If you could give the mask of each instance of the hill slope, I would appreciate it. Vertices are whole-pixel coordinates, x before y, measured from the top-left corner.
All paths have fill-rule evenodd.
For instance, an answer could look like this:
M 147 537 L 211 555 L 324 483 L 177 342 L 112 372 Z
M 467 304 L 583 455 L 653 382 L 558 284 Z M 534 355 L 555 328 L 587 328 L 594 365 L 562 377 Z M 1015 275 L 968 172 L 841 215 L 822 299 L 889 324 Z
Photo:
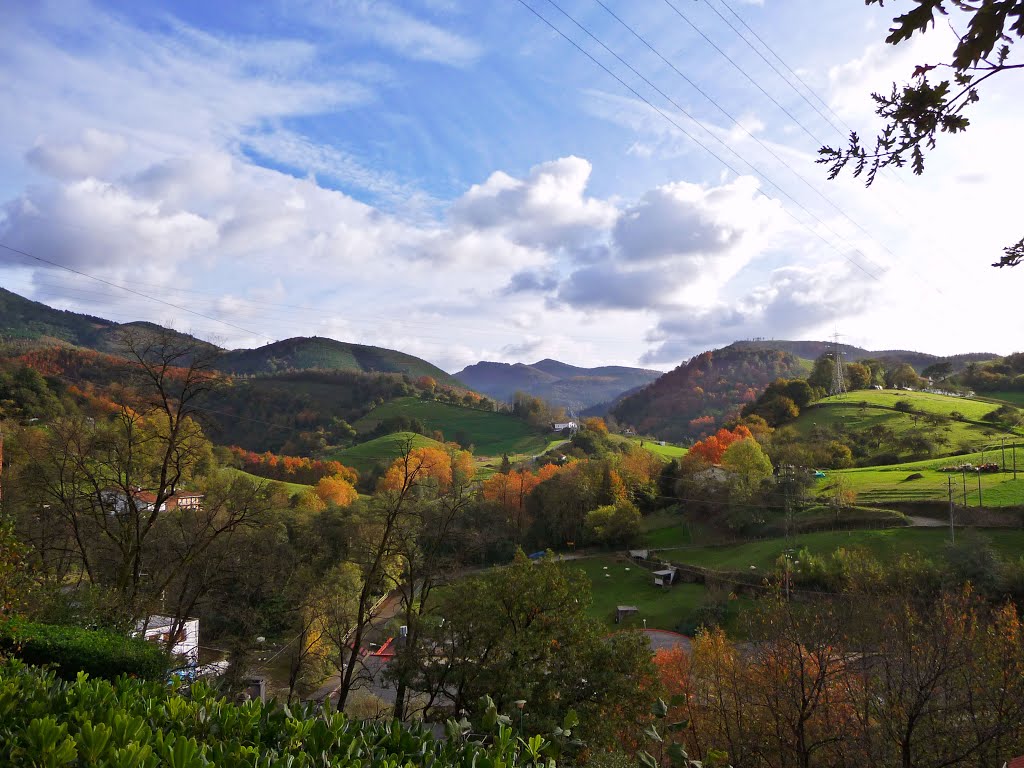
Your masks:
M 526 422 L 507 413 L 501 413 L 409 397 L 404 397 L 382 403 L 352 425 L 361 433 L 371 432 L 381 422 L 391 418 L 402 417 L 419 419 L 428 432 L 441 431 L 446 441 L 455 441 L 467 448 L 472 445 L 477 456 L 500 456 L 504 453 L 513 454 L 538 454 L 545 449 L 549 436 L 531 428 Z
M 510 401 L 516 391 L 522 391 L 557 405 L 582 410 L 594 405 L 614 400 L 623 393 L 654 381 L 661 373 L 657 371 L 619 366 L 605 366 L 593 368 L 583 368 L 550 359 L 545 359 L 529 365 L 520 363 L 512 364 L 482 361 L 455 374 L 456 378 L 474 390 L 500 400 Z
M 613 407 L 611 413 L 621 424 L 632 426 L 642 434 L 654 434 L 661 438 L 676 441 L 694 440 L 712 432 L 726 420 L 737 414 L 742 405 L 755 399 L 760 391 L 777 378 L 790 378 L 807 373 L 808 362 L 791 353 L 775 349 L 761 349 L 738 345 L 732 345 L 722 349 L 705 352 L 661 377 L 645 388 L 625 398 Z
M 430 376 L 440 383 L 452 386 L 460 386 L 451 376 L 433 364 L 411 355 L 390 349 L 338 341 L 322 337 L 295 337 L 253 349 L 234 350 L 226 352 L 217 363 L 218 370 L 235 374 L 272 374 L 287 371 L 330 370 L 372 373 L 399 373 L 415 377 Z

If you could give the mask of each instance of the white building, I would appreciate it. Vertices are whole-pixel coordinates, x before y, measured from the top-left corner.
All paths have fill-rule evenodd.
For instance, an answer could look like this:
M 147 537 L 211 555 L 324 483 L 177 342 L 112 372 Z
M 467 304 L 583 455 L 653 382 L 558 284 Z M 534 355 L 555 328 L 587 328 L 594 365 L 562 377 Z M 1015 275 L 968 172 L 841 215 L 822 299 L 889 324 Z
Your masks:
M 171 648 L 171 653 L 176 656 L 182 657 L 188 666 L 197 666 L 199 662 L 199 619 L 190 618 L 184 620 L 174 638 L 174 642 Z M 140 621 L 136 628 L 136 633 L 148 640 L 166 647 L 173 629 L 176 622 L 173 617 L 154 615 L 144 621 Z

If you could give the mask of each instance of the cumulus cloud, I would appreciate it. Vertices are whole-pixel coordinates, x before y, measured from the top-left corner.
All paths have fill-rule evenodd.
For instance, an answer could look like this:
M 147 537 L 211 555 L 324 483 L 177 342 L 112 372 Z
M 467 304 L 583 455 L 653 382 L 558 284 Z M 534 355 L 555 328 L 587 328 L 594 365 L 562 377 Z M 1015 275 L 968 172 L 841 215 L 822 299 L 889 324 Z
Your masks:
M 50 175 L 60 179 L 70 179 L 104 175 L 125 150 L 127 143 L 124 137 L 88 127 L 83 133 L 80 140 L 59 144 L 40 141 L 26 154 L 26 159 L 35 167 Z
M 499 231 L 510 239 L 528 246 L 541 246 L 549 248 L 574 247 L 583 244 L 612 225 L 617 217 L 617 210 L 612 203 L 585 195 L 592 168 L 588 160 L 571 156 L 534 166 L 525 179 L 517 179 L 503 172 L 495 172 L 482 184 L 474 185 L 451 206 L 448 219 L 457 227 Z
M 772 271 L 765 284 L 757 287 L 747 295 L 709 307 L 682 307 L 663 315 L 648 339 L 657 344 L 641 357 L 641 362 L 651 364 L 680 361 L 704 349 L 730 343 L 734 340 L 768 335 L 786 338 L 821 330 L 830 323 L 857 315 L 867 308 L 873 287 L 868 277 L 848 263 L 830 263 L 815 267 L 787 266 Z

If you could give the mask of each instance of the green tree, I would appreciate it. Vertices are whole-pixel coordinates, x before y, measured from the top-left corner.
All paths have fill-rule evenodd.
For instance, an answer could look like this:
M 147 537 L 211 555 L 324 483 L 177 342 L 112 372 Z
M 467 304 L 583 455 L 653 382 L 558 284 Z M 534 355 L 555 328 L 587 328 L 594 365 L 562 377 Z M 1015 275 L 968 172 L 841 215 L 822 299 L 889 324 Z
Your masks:
M 734 475 L 730 479 L 730 498 L 744 503 L 754 498 L 759 492 L 763 482 L 772 476 L 773 468 L 770 459 L 758 443 L 752 439 L 744 439 L 729 446 L 723 454 L 722 465 Z
M 629 632 L 607 636 L 607 630 L 586 614 L 591 599 L 587 576 L 548 557 L 534 564 L 520 550 L 510 566 L 456 581 L 444 593 L 438 611 L 445 620 L 425 627 L 435 652 L 423 663 L 413 687 L 423 692 L 431 704 L 475 711 L 482 696 L 491 694 L 500 712 L 516 712 L 515 701 L 524 701 L 522 712 L 524 731 L 552 732 L 571 709 L 580 716 L 579 735 L 592 749 L 613 746 L 620 737 L 636 736 L 636 713 L 646 712 L 655 691 L 654 671 L 647 640 L 641 633 Z
M 894 83 L 890 94 L 873 94 L 877 114 L 886 121 L 872 148 L 862 145 L 858 133 L 852 132 L 847 148 L 821 147 L 819 162 L 829 165 L 829 179 L 836 178 L 851 162 L 855 177 L 866 172 L 866 184 L 872 184 L 879 170 L 889 166 L 901 167 L 909 162 L 915 175 L 923 173 L 925 152 L 935 148 L 938 133 L 961 133 L 968 128 L 967 108 L 980 99 L 979 87 L 987 80 L 1003 72 L 1024 68 L 1023 63 L 1011 63 L 1012 48 L 1024 35 L 1024 0 L 913 0 L 913 8 L 895 18 L 885 42 L 897 45 L 935 26 L 936 14 L 949 18 L 950 27 L 958 31 L 956 44 L 946 60 L 920 64 L 915 69 L 910 83 L 900 86 Z M 1024 260 L 1024 241 L 1023 237 L 1019 242 L 1004 249 L 1004 255 L 993 267 L 1015 266 Z M 883 4 L 884 0 L 866 0 L 867 4 Z M 936 72 L 945 76 L 932 80 L 929 75 Z
M 810 386 L 819 388 L 828 391 L 832 385 L 835 369 L 835 362 L 831 354 L 825 354 L 816 359 L 811 373 L 807 381 Z
M 585 519 L 585 527 L 589 537 L 595 542 L 606 545 L 622 543 L 627 543 L 636 537 L 639 532 L 641 516 L 636 506 L 628 501 L 621 501 L 617 504 L 602 506 L 588 512 Z

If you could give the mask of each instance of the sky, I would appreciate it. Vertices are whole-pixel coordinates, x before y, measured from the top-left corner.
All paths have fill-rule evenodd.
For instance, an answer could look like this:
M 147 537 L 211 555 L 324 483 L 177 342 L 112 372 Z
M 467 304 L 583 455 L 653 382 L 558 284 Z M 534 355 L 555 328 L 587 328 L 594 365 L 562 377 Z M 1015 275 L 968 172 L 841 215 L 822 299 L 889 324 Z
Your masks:
M 829 338 L 872 349 L 1008 353 L 1022 349 L 1024 271 L 990 267 L 1021 234 L 1019 179 L 1024 175 L 1024 154 L 1015 150 L 1024 110 L 1013 73 L 989 81 L 966 134 L 941 137 L 920 178 L 905 170 L 883 173 L 871 188 L 847 174 L 832 182 L 814 158 L 821 144 L 841 145 L 850 129 L 870 138 L 879 125 L 870 95 L 909 78 L 915 66 L 947 57 L 955 37 L 946 24 L 897 47 L 883 43 L 892 18 L 909 0 L 866 7 L 862 0 L 274 0 L 251 3 L 13 0 L 0 32 L 0 244 L 0 267 L 0 286 L 45 303 L 118 321 L 155 321 L 235 349 L 309 335 L 401 349 L 453 372 L 480 360 L 530 362 L 548 357 L 580 365 L 637 365 L 666 371 L 701 351 L 748 338 Z

